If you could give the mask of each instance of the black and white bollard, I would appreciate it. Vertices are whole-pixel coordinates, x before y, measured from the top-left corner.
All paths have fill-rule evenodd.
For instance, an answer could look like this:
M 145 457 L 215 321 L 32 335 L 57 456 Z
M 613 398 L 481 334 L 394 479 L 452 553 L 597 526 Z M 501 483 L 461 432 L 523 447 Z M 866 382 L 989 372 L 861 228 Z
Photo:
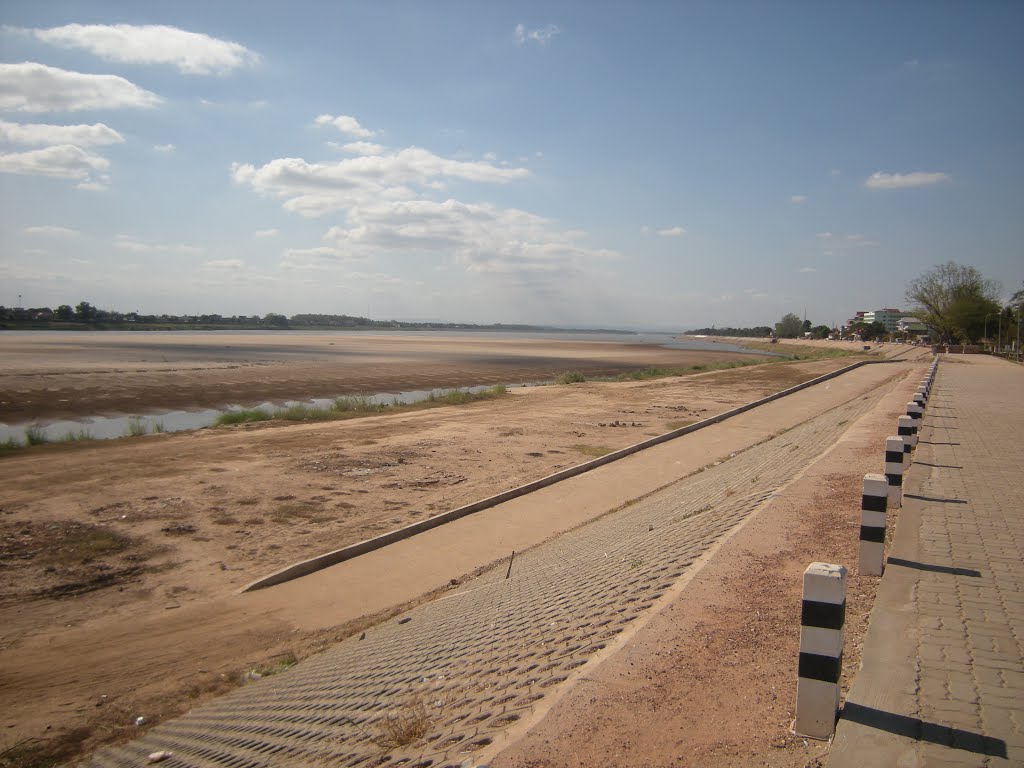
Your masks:
M 884 559 L 884 545 L 887 521 L 886 516 L 889 490 L 887 476 L 880 474 L 865 474 L 863 481 L 863 490 L 861 508 L 859 567 L 859 575 L 881 576 L 883 571 Z
M 911 462 L 911 454 L 913 449 L 917 444 L 917 437 L 913 419 L 908 416 L 902 416 L 898 418 L 897 434 L 903 441 L 903 459 L 904 473 L 909 469 Z
M 911 417 L 915 422 L 915 432 L 920 429 L 923 413 L 923 409 L 917 402 L 908 402 L 906 408 L 906 415 Z
M 922 410 L 922 414 L 925 406 L 925 401 L 926 399 L 923 393 L 919 392 L 914 394 L 912 398 L 912 402 L 916 403 Z
M 795 734 L 823 740 L 829 739 L 833 735 L 840 694 L 840 679 L 842 664 L 842 631 L 845 617 L 846 569 L 839 565 L 815 562 L 810 564 L 804 573 L 796 711 L 793 729 Z
M 914 419 L 909 416 L 900 416 L 897 421 L 898 423 L 898 435 L 904 438 L 905 446 L 905 452 L 909 452 L 910 448 L 916 447 L 917 443 L 917 426 Z
M 899 436 L 886 438 L 885 449 L 885 477 L 888 487 L 888 507 L 894 509 L 901 508 L 905 452 L 903 438 Z

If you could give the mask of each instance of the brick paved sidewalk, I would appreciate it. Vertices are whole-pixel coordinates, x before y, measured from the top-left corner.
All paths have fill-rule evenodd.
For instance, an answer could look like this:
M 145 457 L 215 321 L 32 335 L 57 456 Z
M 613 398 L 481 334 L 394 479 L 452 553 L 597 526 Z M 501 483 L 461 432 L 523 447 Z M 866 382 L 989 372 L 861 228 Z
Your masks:
M 910 469 L 893 546 L 872 613 L 860 671 L 845 702 L 828 762 L 829 768 L 1024 765 L 1024 421 L 1024 369 L 986 356 L 943 356 L 925 414 L 920 443 Z

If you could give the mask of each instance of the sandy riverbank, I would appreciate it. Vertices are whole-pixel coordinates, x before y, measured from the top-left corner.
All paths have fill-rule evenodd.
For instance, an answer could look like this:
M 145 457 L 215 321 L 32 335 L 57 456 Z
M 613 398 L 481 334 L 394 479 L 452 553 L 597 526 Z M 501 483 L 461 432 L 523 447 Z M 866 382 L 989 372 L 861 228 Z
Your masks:
M 0 423 L 15 424 L 44 419 L 65 419 L 108 414 L 135 414 L 159 410 L 206 408 L 348 395 L 546 381 L 565 371 L 577 370 L 588 376 L 612 375 L 645 367 L 678 367 L 744 357 L 734 351 L 671 349 L 622 336 L 621 340 L 596 340 L 582 333 L 578 338 L 526 338 L 494 334 L 253 333 L 24 332 L 0 334 Z
M 490 403 L 333 423 L 209 430 L 194 434 L 152 436 L 90 445 L 45 446 L 0 459 L 0 531 L 5 579 L 0 601 L 1 702 L 8 737 L 46 737 L 46 726 L 89 727 L 86 745 L 131 734 L 130 713 L 145 711 L 152 721 L 169 716 L 232 682 L 239 673 L 284 652 L 307 653 L 325 638 L 349 631 L 326 615 L 290 620 L 268 605 L 254 612 L 232 597 L 235 590 L 255 577 L 300 558 L 343 545 L 496 492 L 818 375 L 848 360 L 775 364 L 655 381 L 529 388 Z M 74 666 L 58 674 L 54 670 L 70 659 Z

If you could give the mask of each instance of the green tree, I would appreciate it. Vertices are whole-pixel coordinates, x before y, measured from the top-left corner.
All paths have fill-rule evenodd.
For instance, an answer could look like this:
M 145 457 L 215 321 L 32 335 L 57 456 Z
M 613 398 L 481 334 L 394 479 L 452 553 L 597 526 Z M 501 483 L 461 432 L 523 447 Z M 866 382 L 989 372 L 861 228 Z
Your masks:
M 74 311 L 70 305 L 62 304 L 55 310 L 55 315 L 59 320 L 66 321 L 72 320 L 74 316 Z
M 998 300 L 999 283 L 985 279 L 975 267 L 960 265 L 952 261 L 943 265 L 939 265 L 911 281 L 906 290 L 906 298 L 915 305 L 913 312 L 932 332 L 940 343 L 973 343 L 983 335 L 986 317 L 1000 312 Z
M 799 317 L 792 313 L 787 313 L 780 321 L 776 323 L 775 330 L 776 336 L 780 338 L 795 338 L 801 335 L 803 328 L 803 323 Z
M 814 339 L 827 339 L 831 332 L 831 329 L 826 325 L 819 325 L 809 329 Z
M 262 320 L 263 324 L 278 328 L 286 328 L 290 325 L 287 317 L 283 315 L 275 313 L 267 313 Z
M 83 301 L 76 305 L 74 312 L 76 319 L 87 322 L 95 319 L 97 312 L 96 308 L 86 301 Z

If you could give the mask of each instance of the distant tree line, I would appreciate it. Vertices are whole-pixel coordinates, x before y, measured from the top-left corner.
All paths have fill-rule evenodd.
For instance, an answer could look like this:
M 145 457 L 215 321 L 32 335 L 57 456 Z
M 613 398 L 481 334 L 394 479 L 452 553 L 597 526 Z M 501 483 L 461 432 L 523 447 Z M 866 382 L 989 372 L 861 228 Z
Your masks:
M 632 334 L 632 332 L 613 329 L 567 329 L 554 327 L 522 324 L 484 324 L 379 320 L 358 316 L 326 314 L 297 314 L 290 317 L 272 312 L 262 315 L 237 315 L 228 317 L 218 314 L 184 315 L 128 313 L 97 308 L 88 301 L 82 301 L 73 307 L 64 303 L 55 309 L 48 307 L 15 308 L 0 306 L 0 328 L 45 328 L 136 329 L 140 330 L 161 329 L 268 329 L 272 330 L 341 328 L 353 330 L 472 330 L 552 332 L 570 330 L 574 332 Z
M 757 327 L 738 328 L 728 327 L 718 328 L 714 327 L 697 329 L 685 331 L 686 335 L 722 336 L 756 338 L 764 338 L 772 336 L 772 328 L 769 326 L 755 326 Z

